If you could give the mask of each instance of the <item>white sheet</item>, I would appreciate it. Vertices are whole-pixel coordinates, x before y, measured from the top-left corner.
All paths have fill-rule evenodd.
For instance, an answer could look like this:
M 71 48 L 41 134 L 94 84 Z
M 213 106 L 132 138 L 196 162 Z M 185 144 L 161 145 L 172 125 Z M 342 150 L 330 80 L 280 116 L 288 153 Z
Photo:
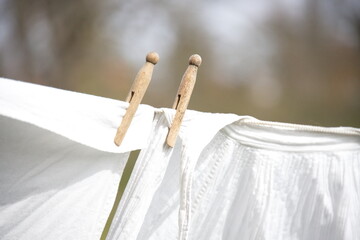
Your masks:
M 5 79 L 0 79 L 0 239 L 99 239 L 111 210 L 117 191 L 119 182 L 130 151 L 146 146 L 151 129 L 154 112 L 153 108 L 149 106 L 140 106 L 120 148 L 116 147 L 113 142 L 116 130 L 127 107 L 127 103 L 104 98 Z
M 1 116 L 0 123 L 0 239 L 99 239 L 113 204 L 117 191 L 120 178 L 128 157 L 128 153 L 119 154 L 103 152 L 83 145 L 48 131 L 20 121 Z
M 106 98 L 48 87 L 23 82 L 0 78 L 0 114 L 9 117 L 30 123 L 53 132 L 77 142 L 102 151 L 121 153 L 144 148 L 147 144 L 148 137 L 150 133 L 154 114 L 154 108 L 146 105 L 140 105 L 127 132 L 123 142 L 119 148 L 113 142 L 114 136 L 129 103 Z

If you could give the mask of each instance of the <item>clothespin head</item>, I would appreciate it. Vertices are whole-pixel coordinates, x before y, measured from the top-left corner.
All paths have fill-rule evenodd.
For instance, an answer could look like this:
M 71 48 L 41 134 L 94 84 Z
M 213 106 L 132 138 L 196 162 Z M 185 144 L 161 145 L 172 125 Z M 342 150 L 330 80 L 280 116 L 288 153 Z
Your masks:
M 122 142 L 129 127 L 138 107 L 141 101 L 144 96 L 151 79 L 154 67 L 154 66 L 159 60 L 159 55 L 155 52 L 149 52 L 146 57 L 146 62 L 142 68 L 141 68 L 137 74 L 127 97 L 125 101 L 130 103 L 120 125 L 117 130 L 117 132 L 114 141 L 117 146 L 120 146 L 121 142 Z
M 181 82 L 173 105 L 173 109 L 176 109 L 176 113 L 169 131 L 166 142 L 168 146 L 173 147 L 175 146 L 176 141 L 180 128 L 184 115 L 189 103 L 191 96 L 196 80 L 197 72 L 198 68 L 201 64 L 202 60 L 198 54 L 193 54 L 189 59 L 189 65 L 187 69 L 184 74 Z

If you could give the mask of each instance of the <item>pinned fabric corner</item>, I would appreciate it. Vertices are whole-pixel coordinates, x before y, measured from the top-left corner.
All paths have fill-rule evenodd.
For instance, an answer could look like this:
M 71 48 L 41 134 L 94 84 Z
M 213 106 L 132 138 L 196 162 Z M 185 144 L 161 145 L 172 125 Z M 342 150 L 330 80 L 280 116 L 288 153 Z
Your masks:
M 127 162 L 130 151 L 143 148 L 147 145 L 152 126 L 154 111 L 152 107 L 144 105 L 140 106 L 136 114 L 122 145 L 118 148 L 113 141 L 117 126 L 124 114 L 127 107 L 127 103 L 104 98 L 1 78 L 0 83 L 0 220 L 0 239 L 99 239 L 113 205 L 124 168 Z
M 69 139 L 93 148 L 103 151 L 117 153 L 122 153 L 144 148 L 147 144 L 151 128 L 154 115 L 154 108 L 147 105 L 140 105 L 138 110 L 128 131 L 128 135 L 119 148 L 115 145 L 113 140 L 115 136 L 118 125 L 124 115 L 129 104 L 125 102 L 115 100 L 91 95 L 68 91 L 24 82 L 0 78 L 0 114 L 9 117 L 32 124 L 60 135 Z

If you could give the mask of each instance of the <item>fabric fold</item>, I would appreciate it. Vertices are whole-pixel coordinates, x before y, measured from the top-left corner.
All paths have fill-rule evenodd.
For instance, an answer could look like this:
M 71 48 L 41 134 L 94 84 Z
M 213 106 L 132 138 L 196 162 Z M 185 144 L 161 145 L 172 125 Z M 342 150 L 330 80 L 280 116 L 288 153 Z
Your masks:
M 0 114 L 12 118 L 30 123 L 42 128 L 53 132 L 85 145 L 102 151 L 118 153 L 127 152 L 143 148 L 147 145 L 147 141 L 151 130 L 152 122 L 154 115 L 154 108 L 146 105 L 140 105 L 125 136 L 124 140 L 120 147 L 115 146 L 113 142 L 116 132 L 128 105 L 128 103 L 106 98 L 74 92 L 18 81 L 0 78 Z
M 147 148 L 142 150 L 137 160 L 130 178 L 112 223 L 107 239 L 136 239 L 143 224 L 145 216 L 148 211 L 154 195 L 162 181 L 170 159 L 173 149 L 167 146 L 165 141 L 168 131 L 168 125 L 165 118 L 160 112 L 155 115 L 151 137 Z
M 216 134 L 221 129 L 227 125 L 232 123 L 241 119 L 253 119 L 252 117 L 246 116 L 241 117 L 234 114 L 222 114 L 204 113 L 188 110 L 185 115 L 182 125 L 180 129 L 179 138 L 181 138 L 182 144 L 180 175 L 181 182 L 180 187 L 180 198 L 179 221 L 179 239 L 187 239 L 191 217 L 191 213 L 192 197 L 191 193 L 192 189 L 192 179 L 195 166 L 200 153 Z M 173 117 L 173 112 L 163 108 L 164 114 L 170 124 Z

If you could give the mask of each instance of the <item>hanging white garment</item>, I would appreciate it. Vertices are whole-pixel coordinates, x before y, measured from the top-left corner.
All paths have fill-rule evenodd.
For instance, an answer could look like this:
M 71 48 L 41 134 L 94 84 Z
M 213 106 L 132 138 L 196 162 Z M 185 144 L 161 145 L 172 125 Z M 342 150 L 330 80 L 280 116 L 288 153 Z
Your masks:
M 264 122 L 251 118 L 225 114 L 211 114 L 187 111 L 177 144 L 171 154 L 156 142 L 141 153 L 126 191 L 130 194 L 141 187 L 155 193 L 143 198 L 141 194 L 134 195 L 132 201 L 143 204 L 140 211 L 134 204 L 131 211 L 137 211 L 137 216 L 131 221 L 136 228 L 129 227 L 130 235 L 124 235 L 124 224 L 130 215 L 123 215 L 124 209 L 129 202 L 122 199 L 120 210 L 111 227 L 112 234 L 107 239 L 359 239 L 360 235 L 360 133 L 358 129 L 350 128 L 324 128 Z M 165 137 L 161 130 L 169 126 L 173 115 L 172 110 L 164 109 L 162 114 L 169 120 L 155 127 L 153 134 L 159 133 L 164 143 Z M 148 163 L 149 172 L 156 173 L 156 184 L 147 184 L 154 179 L 145 169 L 140 167 Z M 157 113 L 158 118 L 162 118 L 161 113 Z
M 176 239 L 184 233 L 187 227 L 188 217 L 188 198 L 190 197 L 184 187 L 190 182 L 190 169 L 194 167 L 190 164 L 196 161 L 183 161 L 182 159 L 185 150 L 191 152 L 191 158 L 197 158 L 201 151 L 216 133 L 220 129 L 224 126 L 240 118 L 235 115 L 213 114 L 201 113 L 193 111 L 187 111 L 180 133 L 179 138 L 174 149 L 168 147 L 165 143 L 166 137 L 172 120 L 175 113 L 173 109 L 159 109 L 155 116 L 153 130 L 147 147 L 142 150 L 134 168 L 132 175 L 126 188 L 118 209 L 113 220 L 107 239 Z M 180 172 L 182 175 L 183 183 L 180 184 Z M 205 120 L 207 124 L 202 124 Z M 183 188 L 181 192 L 179 188 Z
M 360 239 L 360 133 L 358 129 L 344 128 L 318 128 L 264 122 L 253 120 L 245 119 L 228 126 L 219 132 L 202 153 L 193 172 L 192 197 L 190 212 L 191 217 L 188 235 L 188 239 L 325 239 Z
M 0 79 L 0 239 L 99 239 L 113 205 L 120 179 L 130 151 L 142 148 L 147 145 L 147 139 L 151 129 L 154 112 L 153 108 L 148 106 L 140 106 L 121 147 L 115 147 L 113 141 L 117 128 L 128 104 L 123 102 L 31 84 L 5 79 Z

